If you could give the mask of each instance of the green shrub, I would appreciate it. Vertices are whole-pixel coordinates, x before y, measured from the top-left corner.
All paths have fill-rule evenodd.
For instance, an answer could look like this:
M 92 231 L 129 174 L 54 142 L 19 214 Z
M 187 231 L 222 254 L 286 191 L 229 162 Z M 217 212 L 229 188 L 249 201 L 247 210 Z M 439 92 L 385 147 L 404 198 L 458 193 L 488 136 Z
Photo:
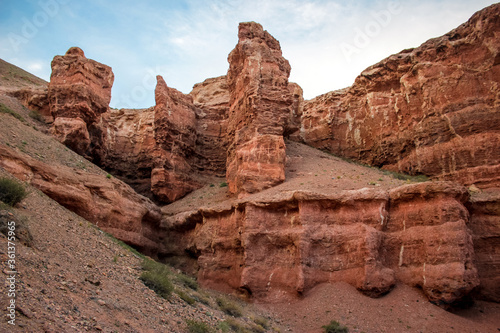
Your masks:
M 250 324 L 250 329 L 248 331 L 251 333 L 265 333 L 266 331 L 266 329 L 259 325 L 255 324 Z
M 186 275 L 182 274 L 178 274 L 177 277 L 178 281 L 185 286 L 189 288 L 194 290 L 198 290 L 198 284 L 196 280 Z
M 324 333 L 348 333 L 348 328 L 340 324 L 336 321 L 333 320 L 327 325 L 321 327 L 324 328 Z
M 19 120 L 23 122 L 25 122 L 25 119 L 20 115 L 5 105 L 1 103 L 0 104 L 0 113 L 4 113 L 12 115 L 14 117 Z
M 219 298 L 215 299 L 220 309 L 227 314 L 232 316 L 235 317 L 240 317 L 242 316 L 242 312 L 241 308 L 237 305 L 225 299 L 219 297 Z
M 401 173 L 385 170 L 384 169 L 383 173 L 396 179 L 401 180 L 413 182 L 424 182 L 429 181 L 429 177 L 428 177 L 424 175 L 417 175 L 413 176 Z
M 167 266 L 149 259 L 145 259 L 142 264 L 142 267 L 145 271 L 141 274 L 140 278 L 146 286 L 153 290 L 160 296 L 164 298 L 168 299 L 174 289 L 173 285 L 169 278 L 170 271 Z
M 225 332 L 247 333 L 246 329 L 236 320 L 232 318 L 229 318 L 224 321 L 218 324 L 218 328 L 223 332 Z
M 31 110 L 28 115 L 33 119 L 38 121 L 40 122 L 44 122 L 42 115 L 37 111 L 35 110 Z
M 0 200 L 6 204 L 13 206 L 24 199 L 28 195 L 23 185 L 19 184 L 18 182 L 8 178 L 0 178 Z
M 229 185 L 225 182 L 223 182 L 221 183 L 220 184 L 221 189 L 222 187 L 226 187 Z
M 196 302 L 196 300 L 188 294 L 185 292 L 180 290 L 176 290 L 176 292 L 180 298 L 190 305 L 194 305 Z
M 254 321 L 256 324 L 264 328 L 264 329 L 268 329 L 269 327 L 269 323 L 267 319 L 263 317 L 260 316 L 256 318 L 255 317 Z
M 187 319 L 186 322 L 188 328 L 188 332 L 191 333 L 210 333 L 215 331 L 209 326 L 207 324 L 200 321 L 191 320 Z

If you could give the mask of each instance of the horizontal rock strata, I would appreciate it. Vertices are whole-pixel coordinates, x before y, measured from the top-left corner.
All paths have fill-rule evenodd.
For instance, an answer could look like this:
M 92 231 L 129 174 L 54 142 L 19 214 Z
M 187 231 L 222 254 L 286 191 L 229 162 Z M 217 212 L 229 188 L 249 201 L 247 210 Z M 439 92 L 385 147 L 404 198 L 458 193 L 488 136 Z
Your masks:
M 366 294 L 376 296 L 389 292 L 397 281 L 422 288 L 430 300 L 441 305 L 452 304 L 470 293 L 479 283 L 478 274 L 473 260 L 474 252 L 467 209 L 463 206 L 469 196 L 463 187 L 447 182 L 431 182 L 405 186 L 388 191 L 369 189 L 346 191 L 331 196 L 299 191 L 282 194 L 267 201 L 241 201 L 231 207 L 204 209 L 164 217 L 163 225 L 178 241 L 171 253 L 181 255 L 187 252 L 197 259 L 199 281 L 205 286 L 225 290 L 243 290 L 259 301 L 281 301 L 295 297 L 320 283 L 343 281 L 350 283 Z

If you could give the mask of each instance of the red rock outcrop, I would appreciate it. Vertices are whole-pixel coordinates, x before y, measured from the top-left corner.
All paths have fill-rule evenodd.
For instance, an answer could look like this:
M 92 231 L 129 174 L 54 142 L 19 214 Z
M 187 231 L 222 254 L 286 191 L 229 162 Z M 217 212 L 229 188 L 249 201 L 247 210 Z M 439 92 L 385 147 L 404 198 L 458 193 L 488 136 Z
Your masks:
M 102 155 L 103 137 L 102 126 L 97 125 L 101 120 L 101 115 L 107 111 L 111 97 L 111 90 L 114 79 L 113 73 L 110 67 L 85 57 L 84 52 L 79 48 L 73 47 L 68 50 L 64 56 L 55 56 L 52 62 L 52 72 L 48 90 L 50 112 L 55 121 L 59 118 L 59 130 L 54 129 L 53 135 L 61 141 L 74 149 L 90 146 L 91 150 L 76 150 L 80 155 L 87 156 Z M 87 127 L 88 134 L 84 136 L 90 138 L 89 144 L 77 144 L 72 139 L 81 134 L 82 128 L 81 123 L 76 124 L 74 119 L 80 118 Z M 73 129 L 75 133 L 71 133 Z
M 469 196 L 466 189 L 454 183 L 438 182 L 433 182 L 399 187 L 390 191 L 390 203 L 389 216 L 385 230 L 386 236 L 383 242 L 383 264 L 395 270 L 397 279 L 413 286 L 419 286 L 431 301 L 440 305 L 447 305 L 461 299 L 472 291 L 479 283 L 478 273 L 475 265 L 472 232 L 470 228 L 469 214 L 465 206 Z
M 445 306 L 459 300 L 470 293 L 479 283 L 476 268 L 473 261 L 474 253 L 471 232 L 468 227 L 469 216 L 464 204 L 469 196 L 464 187 L 445 182 L 432 182 L 413 185 L 406 185 L 389 191 L 370 189 L 343 191 L 333 196 L 307 192 L 286 192 L 264 201 L 241 201 L 230 207 L 203 209 L 164 217 L 163 225 L 169 230 L 169 236 L 176 239 L 177 249 L 172 249 L 172 254 L 185 255 L 186 251 L 196 257 L 199 270 L 198 279 L 205 286 L 222 290 L 245 290 L 256 300 L 277 301 L 293 298 L 320 283 L 343 281 L 348 282 L 370 296 L 378 296 L 388 292 L 399 281 L 414 286 L 420 286 L 431 301 Z
M 350 88 L 325 94 L 305 103 L 302 122 L 303 138 L 306 143 L 372 165 L 410 174 L 423 174 L 445 180 L 454 180 L 466 185 L 475 184 L 481 188 L 500 187 L 500 101 L 499 97 L 500 71 L 500 4 L 495 4 L 473 15 L 469 21 L 442 37 L 429 40 L 418 48 L 403 51 L 387 58 L 363 71 Z
M 0 145 L 0 166 L 19 179 L 27 182 L 39 189 L 51 198 L 70 210 L 92 222 L 103 230 L 124 241 L 148 253 L 153 254 L 159 253 L 164 246 L 160 239 L 161 235 L 160 221 L 161 217 L 160 209 L 149 200 L 137 194 L 131 187 L 116 179 L 112 178 L 108 179 L 105 175 L 92 174 L 61 165 L 50 165 Z
M 196 129 L 197 137 L 195 149 L 195 158 L 193 162 L 197 169 L 206 173 L 212 173 L 219 176 L 224 176 L 226 169 L 227 146 L 228 144 L 226 135 L 227 131 L 227 120 L 229 112 L 229 104 L 230 94 L 228 88 L 226 75 L 220 77 L 208 79 L 201 83 L 195 84 L 190 94 L 192 96 L 194 105 L 196 108 L 196 116 L 197 120 Z
M 162 149 L 162 160 L 155 164 L 151 174 L 151 187 L 153 194 L 163 201 L 170 202 L 177 200 L 186 194 L 202 186 L 193 178 L 193 170 L 188 161 L 193 157 L 197 137 L 196 130 L 196 111 L 191 96 L 183 94 L 175 89 L 168 87 L 161 76 L 157 76 L 157 84 L 155 92 L 156 105 L 154 109 L 154 132 L 156 144 Z
M 480 281 L 480 285 L 478 289 L 478 297 L 490 301 L 500 302 L 500 203 L 500 189 L 489 189 L 482 192 L 472 194 L 470 201 L 466 204 L 471 215 L 471 219 L 470 227 L 472 231 L 474 244 L 476 267 L 477 265 Z
M 283 135 L 290 116 L 293 112 L 293 96 L 288 86 L 288 79 L 291 69 L 287 60 L 282 57 L 279 42 L 275 39 L 257 23 L 239 23 L 239 42 L 228 58 L 230 66 L 227 77 L 230 94 L 228 126 L 228 152 L 226 177 L 228 181 L 230 191 L 234 193 L 253 193 L 283 182 L 285 178 L 284 166 L 286 156 Z
M 9 95 L 14 97 L 18 99 L 24 106 L 31 110 L 39 112 L 45 122 L 49 123 L 53 122 L 53 118 L 50 111 L 49 101 L 48 94 L 48 87 L 31 87 L 29 88 L 24 88 L 8 92 Z
M 160 150 L 156 144 L 154 133 L 154 107 L 146 109 L 111 109 L 103 116 L 107 125 L 105 141 L 106 152 L 106 158 L 102 162 L 102 167 L 131 186 L 139 193 L 149 198 L 153 198 L 151 190 L 151 172 L 155 164 L 155 160 L 160 158 L 161 154 Z

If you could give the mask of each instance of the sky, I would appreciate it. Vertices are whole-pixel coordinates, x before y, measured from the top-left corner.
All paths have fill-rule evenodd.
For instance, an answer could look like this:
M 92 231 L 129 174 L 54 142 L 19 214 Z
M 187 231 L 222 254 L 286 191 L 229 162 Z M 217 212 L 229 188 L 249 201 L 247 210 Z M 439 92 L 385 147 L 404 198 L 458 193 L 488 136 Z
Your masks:
M 153 106 L 156 75 L 162 75 L 169 86 L 188 94 L 194 85 L 208 78 L 226 75 L 228 68 L 227 56 L 237 43 L 238 22 L 257 21 L 280 42 L 283 54 L 292 66 L 290 81 L 298 83 L 303 89 L 306 100 L 333 90 L 349 87 L 364 69 L 401 50 L 418 46 L 429 39 L 443 35 L 468 20 L 477 11 L 496 2 L 485 0 L 359 0 L 307 0 L 303 1 L 295 0 L 180 0 L 107 0 L 0 0 L 0 58 L 16 65 L 48 81 L 51 73 L 50 63 L 54 56 L 64 54 L 71 46 L 77 46 L 84 50 L 86 57 L 111 66 L 115 76 L 110 107 L 121 108 L 143 108 Z

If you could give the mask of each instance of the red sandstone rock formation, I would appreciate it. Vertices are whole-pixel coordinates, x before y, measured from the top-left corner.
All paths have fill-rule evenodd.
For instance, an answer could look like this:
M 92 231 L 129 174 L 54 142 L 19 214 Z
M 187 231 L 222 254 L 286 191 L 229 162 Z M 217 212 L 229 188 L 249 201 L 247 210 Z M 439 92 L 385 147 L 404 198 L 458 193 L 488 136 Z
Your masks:
M 458 181 L 466 185 L 475 184 L 480 188 L 500 187 L 500 120 L 499 97 L 500 71 L 500 4 L 495 4 L 477 13 L 466 23 L 442 37 L 430 40 L 415 49 L 405 50 L 389 57 L 363 71 L 350 88 L 325 94 L 305 103 L 302 124 L 304 141 L 316 147 L 329 150 L 333 153 L 392 170 L 413 174 L 423 174 L 441 179 Z
M 257 23 L 252 22 L 239 24 L 239 42 L 228 58 L 230 65 L 227 78 L 230 92 L 230 104 L 228 124 L 228 141 L 229 141 L 226 176 L 229 184 L 230 191 L 234 193 L 253 193 L 280 183 L 285 179 L 284 166 L 286 154 L 283 136 L 288 119 L 293 112 L 293 97 L 288 86 L 288 79 L 291 69 L 287 60 L 282 57 L 279 42 L 275 39 Z
M 131 187 L 114 178 L 107 179 L 105 175 L 99 175 L 83 172 L 61 165 L 50 165 L 0 145 L 0 166 L 18 178 L 31 184 L 62 205 L 97 225 L 103 230 L 128 243 L 151 254 L 156 254 L 164 246 L 160 241 L 160 222 L 161 216 L 160 209 L 149 200 L 137 194 Z
M 53 134 L 63 143 L 74 149 L 91 147 L 91 150 L 74 150 L 80 154 L 86 156 L 102 155 L 103 137 L 102 126 L 97 125 L 101 120 L 101 115 L 107 111 L 111 97 L 111 90 L 114 78 L 111 68 L 93 60 L 86 58 L 83 51 L 76 47 L 71 47 L 64 56 L 55 56 L 52 62 L 52 72 L 48 90 L 49 105 L 51 114 L 55 120 L 59 119 L 57 123 L 60 128 L 54 128 Z M 86 125 L 88 133 L 83 136 L 86 142 L 80 143 L 75 141 L 81 133 L 83 124 Z
M 31 87 L 29 88 L 24 88 L 8 92 L 8 94 L 16 98 L 26 107 L 31 110 L 39 112 L 45 122 L 49 123 L 53 122 L 53 118 L 51 114 L 50 109 L 48 95 L 48 87 Z
M 151 172 L 155 164 L 155 160 L 160 158 L 161 154 L 154 137 L 154 107 L 146 109 L 111 109 L 104 115 L 107 126 L 105 141 L 106 145 L 106 159 L 102 161 L 102 166 L 111 173 L 131 186 L 139 193 L 149 198 L 153 198 L 151 191 Z
M 162 149 L 162 159 L 154 165 L 151 175 L 151 190 L 162 201 L 171 202 L 177 200 L 195 189 L 199 188 L 200 184 L 193 178 L 193 169 L 189 163 L 193 155 L 196 142 L 196 111 L 190 96 L 168 87 L 162 77 L 158 75 L 155 93 L 156 105 L 154 109 L 154 132 L 156 144 Z
M 226 75 L 220 77 L 208 79 L 201 83 L 196 84 L 190 94 L 192 96 L 194 105 L 196 108 L 196 114 L 197 122 L 196 127 L 197 139 L 195 149 L 195 158 L 193 162 L 197 169 L 206 173 L 212 173 L 220 176 L 224 176 L 226 171 L 227 139 L 226 135 L 227 131 L 227 120 L 229 112 L 229 104 L 230 94 L 228 88 Z
M 466 204 L 471 216 L 470 221 L 470 226 L 473 236 L 476 267 L 477 265 L 480 281 L 480 285 L 478 289 L 478 297 L 490 301 L 500 302 L 500 252 L 498 251 L 500 248 L 500 189 L 489 189 L 482 192 L 472 194 L 470 201 Z
M 472 232 L 470 228 L 469 214 L 464 205 L 468 199 L 468 193 L 466 189 L 454 183 L 438 182 L 414 184 L 390 190 L 390 202 L 389 217 L 385 231 L 386 235 L 383 244 L 383 261 L 385 265 L 394 269 L 396 273 L 396 278 L 410 285 L 421 287 L 424 292 L 431 301 L 440 305 L 447 305 L 459 300 L 471 292 L 479 283 L 478 273 L 475 265 Z
M 297 137 L 300 116 L 303 139 L 314 146 L 369 163 L 412 173 L 423 173 L 485 188 L 499 186 L 499 153 L 498 70 L 498 4 L 473 16 L 470 21 L 443 37 L 429 41 L 416 49 L 401 52 L 364 71 L 351 88 L 326 94 L 303 104 L 301 88 L 288 82 L 290 66 L 281 54 L 279 43 L 256 23 L 240 24 L 238 44 L 229 57 L 230 67 L 227 76 L 207 80 L 195 86 L 190 96 L 169 88 L 160 76 L 155 93 L 156 107 L 144 110 L 107 110 L 113 78 L 110 68 L 85 58 L 81 50 L 72 47 L 64 57 L 55 57 L 49 93 L 50 107 L 54 118 L 53 133 L 76 151 L 93 158 L 143 193 L 151 191 L 164 202 L 174 201 L 197 188 L 196 173 L 222 174 L 226 171 L 231 191 L 246 194 L 262 190 L 284 180 L 285 147 L 282 136 Z M 437 182 L 400 187 L 389 192 L 378 190 L 346 191 L 330 196 L 302 192 L 282 193 L 280 197 L 257 201 L 242 201 L 230 207 L 195 210 L 164 218 L 171 254 L 184 257 L 187 270 L 197 271 L 201 284 L 224 290 L 246 290 L 257 300 L 280 300 L 295 296 L 322 282 L 347 281 L 371 297 L 387 293 L 397 281 L 422 288 L 431 301 L 444 305 L 460 300 L 479 284 L 480 297 L 500 300 L 496 250 L 500 236 L 495 225 L 500 215 L 497 195 L 479 193 L 463 208 L 468 196 L 463 187 Z M 63 204 L 122 239 L 139 247 L 161 251 L 157 207 L 116 180 L 104 180 L 97 176 L 85 176 L 63 168 L 57 170 L 9 150 L 0 151 L 2 165 L 22 179 L 26 179 Z
M 469 294 L 479 283 L 477 271 L 473 261 L 474 253 L 471 232 L 468 227 L 469 215 L 464 205 L 469 195 L 463 187 L 451 183 L 429 182 L 413 185 L 407 185 L 389 191 L 366 189 L 341 192 L 333 196 L 304 192 L 281 193 L 278 197 L 263 201 L 242 201 L 230 207 L 197 210 L 164 217 L 163 225 L 169 230 L 169 237 L 176 238 L 178 249 L 173 252 L 184 256 L 186 251 L 198 257 L 198 279 L 203 285 L 222 290 L 245 290 L 257 300 L 276 301 L 293 298 L 320 283 L 343 281 L 348 282 L 370 296 L 378 296 L 388 292 L 397 281 L 422 288 L 431 301 L 446 306 Z

